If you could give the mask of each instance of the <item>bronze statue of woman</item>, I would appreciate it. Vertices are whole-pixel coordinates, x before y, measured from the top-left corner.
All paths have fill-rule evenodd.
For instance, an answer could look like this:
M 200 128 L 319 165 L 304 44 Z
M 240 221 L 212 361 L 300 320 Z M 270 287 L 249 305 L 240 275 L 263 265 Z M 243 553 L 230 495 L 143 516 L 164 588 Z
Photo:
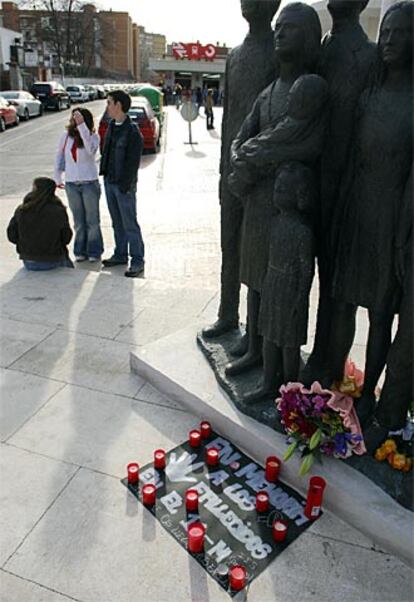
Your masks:
M 245 120 L 232 148 L 235 160 L 240 164 L 238 152 L 246 142 L 253 138 L 263 147 L 263 153 L 268 164 L 269 155 L 267 147 L 271 141 L 271 125 L 275 123 L 286 113 L 289 91 L 297 79 L 304 74 L 314 72 L 319 57 L 321 33 L 321 26 L 316 11 L 306 4 L 296 2 L 288 5 L 282 10 L 276 22 L 274 40 L 278 71 L 278 78 L 259 95 L 250 113 Z M 252 189 L 242 201 L 244 205 L 241 257 L 241 280 L 248 288 L 248 329 L 249 343 L 247 353 L 227 366 L 226 371 L 228 375 L 235 375 L 251 368 L 261 362 L 262 350 L 262 341 L 258 331 L 261 289 L 268 263 L 269 235 L 271 208 L 275 175 L 275 170 L 267 166 Z M 323 134 L 319 133 L 315 138 L 314 144 L 303 144 L 298 139 L 286 159 L 300 161 L 312 166 L 321 153 Z M 265 131 L 269 131 L 268 139 Z M 242 160 L 249 160 L 242 156 Z
M 330 355 L 333 359 L 332 380 L 341 380 L 345 361 L 354 334 L 349 332 L 347 316 L 357 306 L 368 308 L 369 330 L 366 354 L 364 393 L 357 404 L 357 411 L 363 424 L 375 410 L 375 388 L 385 364 L 391 341 L 391 330 L 394 314 L 398 311 L 401 289 L 397 276 L 398 244 L 398 227 L 401 211 L 412 194 L 410 175 L 413 162 L 413 87 L 412 74 L 414 5 L 410 0 L 394 4 L 386 13 L 380 27 L 378 64 L 374 83 L 361 95 L 349 173 L 343 187 L 342 205 L 335 219 L 332 244 L 336 254 L 333 284 L 333 295 L 336 300 L 330 346 Z

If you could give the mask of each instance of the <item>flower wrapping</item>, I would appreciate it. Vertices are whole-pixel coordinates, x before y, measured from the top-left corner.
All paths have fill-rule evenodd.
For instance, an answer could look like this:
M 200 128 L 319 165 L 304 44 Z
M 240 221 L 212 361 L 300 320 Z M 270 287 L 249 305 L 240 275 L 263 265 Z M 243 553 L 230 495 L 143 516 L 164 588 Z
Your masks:
M 366 450 L 359 421 L 355 411 L 352 397 L 341 391 L 323 389 L 319 382 L 314 382 L 309 390 L 302 383 L 289 383 L 280 388 L 281 397 L 275 401 L 281 416 L 281 420 L 291 443 L 285 455 L 285 459 L 289 459 L 296 449 L 301 450 L 303 459 L 300 474 L 306 474 L 312 465 L 315 458 L 322 454 L 345 459 L 354 453 L 360 455 L 364 454 Z

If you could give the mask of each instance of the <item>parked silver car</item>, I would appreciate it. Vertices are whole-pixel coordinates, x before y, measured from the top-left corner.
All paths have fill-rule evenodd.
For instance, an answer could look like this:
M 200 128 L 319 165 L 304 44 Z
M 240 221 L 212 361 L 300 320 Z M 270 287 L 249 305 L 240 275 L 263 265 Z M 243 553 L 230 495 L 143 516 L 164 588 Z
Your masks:
M 28 120 L 32 117 L 42 115 L 43 111 L 43 104 L 27 91 L 16 91 L 8 90 L 6 91 L 0 91 L 0 95 L 8 101 L 11 105 L 15 107 L 18 115 L 21 119 Z
M 71 103 L 75 103 L 86 102 L 89 100 L 89 95 L 84 86 L 82 85 L 70 85 L 65 88 L 70 97 Z

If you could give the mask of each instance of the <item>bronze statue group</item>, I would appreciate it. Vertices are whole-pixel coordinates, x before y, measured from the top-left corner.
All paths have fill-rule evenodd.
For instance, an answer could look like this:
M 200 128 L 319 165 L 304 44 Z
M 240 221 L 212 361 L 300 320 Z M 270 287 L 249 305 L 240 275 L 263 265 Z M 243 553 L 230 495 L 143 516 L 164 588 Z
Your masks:
M 221 302 L 217 321 L 202 331 L 204 339 L 215 339 L 239 327 L 239 304 L 240 282 L 247 286 L 247 326 L 225 371 L 230 378 L 263 363 L 263 377 L 257 388 L 245 394 L 244 400 L 251 403 L 276 394 L 282 384 L 291 381 L 320 382 L 327 387 L 342 380 L 345 362 L 354 341 L 357 307 L 368 308 L 369 322 L 363 393 L 355 406 L 364 429 L 375 428 L 378 436 L 405 427 L 408 409 L 413 398 L 412 373 L 412 248 L 413 93 L 412 70 L 414 3 L 408 0 L 390 6 L 382 20 L 377 44 L 370 41 L 360 24 L 360 15 L 370 0 L 326 0 L 333 27 L 321 41 L 321 25 L 316 11 L 306 3 L 292 2 L 279 13 L 273 32 L 270 24 L 281 2 L 276 0 L 241 0 L 241 12 L 249 24 L 249 32 L 243 43 L 231 52 L 226 68 L 220 176 L 222 269 L 221 274 Z M 301 368 L 300 349 L 307 339 L 309 298 L 316 260 L 319 280 L 319 303 L 314 348 L 305 366 Z M 379 402 L 374 393 L 385 365 L 386 375 Z M 399 317 L 397 333 L 392 341 L 392 326 L 396 313 Z

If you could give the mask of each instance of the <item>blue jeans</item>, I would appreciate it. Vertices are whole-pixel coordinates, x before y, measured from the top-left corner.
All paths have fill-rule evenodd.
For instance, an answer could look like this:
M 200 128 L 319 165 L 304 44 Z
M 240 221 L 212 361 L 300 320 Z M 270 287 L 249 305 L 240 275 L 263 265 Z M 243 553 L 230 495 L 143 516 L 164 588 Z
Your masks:
M 61 267 L 67 267 L 74 268 L 73 264 L 70 259 L 66 259 L 56 262 L 48 262 L 28 260 L 23 260 L 24 267 L 30 271 L 43 271 L 55 269 Z
M 101 191 L 98 179 L 97 181 L 80 183 L 68 182 L 65 187 L 70 208 L 73 214 L 75 231 L 74 248 L 74 252 L 75 256 L 84 256 L 96 258 L 100 258 L 103 253 L 103 241 L 100 224 L 99 202 Z
M 115 246 L 114 257 L 120 260 L 128 261 L 128 253 L 131 257 L 131 266 L 141 266 L 144 262 L 144 244 L 140 227 L 137 221 L 136 206 L 136 190 L 132 190 L 126 193 L 121 192 L 117 184 L 110 183 L 105 180 L 105 190 L 109 212 L 111 217 L 115 241 Z

